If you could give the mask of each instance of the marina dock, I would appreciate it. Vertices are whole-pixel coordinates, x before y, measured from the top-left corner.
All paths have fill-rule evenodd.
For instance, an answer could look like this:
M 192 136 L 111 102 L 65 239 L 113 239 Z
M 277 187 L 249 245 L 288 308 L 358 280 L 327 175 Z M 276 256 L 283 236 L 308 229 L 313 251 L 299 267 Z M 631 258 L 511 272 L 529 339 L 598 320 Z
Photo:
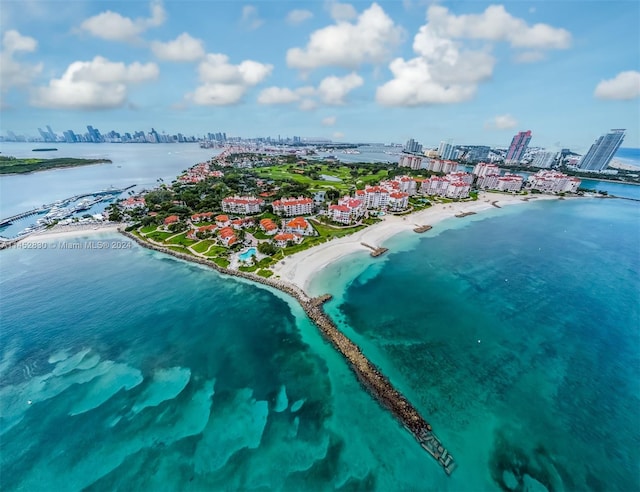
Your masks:
M 97 198 L 112 195 L 117 195 L 125 191 L 134 187 L 136 185 L 132 185 L 125 188 L 109 190 L 103 190 L 92 193 L 86 193 L 73 196 L 55 203 L 41 206 L 0 220 L 0 227 L 8 225 L 15 221 L 50 210 L 55 206 L 63 207 L 71 203 L 84 198 L 93 196 Z M 96 203 L 101 200 L 96 199 Z
M 135 235 L 121 230 L 120 232 L 142 246 L 154 250 L 159 251 L 180 259 L 204 265 L 221 273 L 245 279 L 272 287 L 294 297 L 325 338 L 339 351 L 360 382 L 369 394 L 396 417 L 405 428 L 412 434 L 422 447 L 443 469 L 447 475 L 451 474 L 456 466 L 454 459 L 434 433 L 430 424 L 423 418 L 415 407 L 394 387 L 386 376 L 364 355 L 359 347 L 343 333 L 339 329 L 323 309 L 323 304 L 332 298 L 329 293 L 319 297 L 311 298 L 299 287 L 279 279 L 265 278 L 251 273 L 223 268 L 208 260 L 172 250 L 143 240 Z

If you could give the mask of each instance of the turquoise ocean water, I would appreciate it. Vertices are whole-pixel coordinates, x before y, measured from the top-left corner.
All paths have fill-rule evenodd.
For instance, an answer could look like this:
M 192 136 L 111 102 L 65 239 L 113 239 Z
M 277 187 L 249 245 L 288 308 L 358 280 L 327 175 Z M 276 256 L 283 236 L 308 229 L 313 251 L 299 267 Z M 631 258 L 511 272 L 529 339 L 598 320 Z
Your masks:
M 0 255 L 0 312 L 2 327 L 0 370 L 0 484 L 3 490 L 429 490 L 472 491 L 545 486 L 549 490 L 637 490 L 640 486 L 640 210 L 634 201 L 586 199 L 533 203 L 441 223 L 429 233 L 396 236 L 387 243 L 392 252 L 375 260 L 365 255 L 349 257 L 322 272 L 311 287 L 314 292 L 331 292 L 336 298 L 326 306 L 332 316 L 424 414 L 460 465 L 449 479 L 398 423 L 363 391 L 340 357 L 323 339 L 294 302 L 281 294 L 134 246 L 125 249 L 59 250 L 49 245 L 46 249 L 3 251 Z M 105 242 L 122 238 L 102 235 Z

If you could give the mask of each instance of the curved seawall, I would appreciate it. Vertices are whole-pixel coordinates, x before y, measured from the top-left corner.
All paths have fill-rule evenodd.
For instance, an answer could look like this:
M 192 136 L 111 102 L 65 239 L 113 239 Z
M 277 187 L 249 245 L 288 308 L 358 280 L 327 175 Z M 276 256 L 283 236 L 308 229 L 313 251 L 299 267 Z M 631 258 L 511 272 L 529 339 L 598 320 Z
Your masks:
M 357 345 L 342 333 L 323 309 L 323 303 L 331 298 L 329 294 L 316 298 L 311 298 L 300 288 L 282 280 L 262 277 L 246 272 L 223 268 L 210 261 L 187 254 L 179 252 L 145 241 L 133 234 L 120 230 L 122 234 L 128 237 L 143 247 L 167 254 L 180 259 L 204 265 L 223 274 L 241 278 L 275 288 L 295 298 L 324 336 L 343 356 L 361 383 L 373 397 L 386 408 L 411 432 L 421 445 L 443 468 L 449 476 L 456 466 L 452 457 L 432 431 L 431 427 L 412 404 L 397 390 L 393 386 L 386 376 L 365 356 Z

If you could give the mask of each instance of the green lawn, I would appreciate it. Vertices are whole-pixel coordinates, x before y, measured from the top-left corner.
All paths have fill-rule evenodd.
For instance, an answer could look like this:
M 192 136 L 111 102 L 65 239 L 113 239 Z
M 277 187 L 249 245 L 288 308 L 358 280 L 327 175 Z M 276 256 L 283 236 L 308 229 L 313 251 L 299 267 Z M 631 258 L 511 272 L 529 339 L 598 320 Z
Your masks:
M 219 257 L 214 257 L 210 259 L 219 266 L 224 268 L 228 267 L 229 263 L 231 263 L 227 259 Z
M 263 178 L 277 181 L 286 179 L 309 185 L 311 190 L 315 191 L 324 189 L 333 188 L 343 192 L 347 192 L 357 185 L 364 188 L 364 185 L 379 181 L 387 176 L 387 171 L 383 170 L 375 174 L 370 173 L 366 168 L 359 169 L 358 177 L 354 178 L 351 174 L 351 169 L 346 166 L 335 167 L 326 165 L 316 164 L 308 167 L 320 167 L 318 174 L 329 176 L 340 179 L 341 181 L 314 180 L 308 175 L 309 171 L 305 171 L 305 175 L 293 172 L 293 169 L 300 169 L 293 167 L 292 170 L 286 169 L 290 166 L 274 166 L 258 168 L 255 169 L 256 174 Z
M 214 257 L 228 253 L 228 249 L 222 246 L 219 246 L 215 245 L 211 247 L 211 249 L 204 255 L 210 257 Z
M 154 225 L 150 225 L 142 228 L 141 227 L 141 232 L 144 234 L 148 234 L 156 230 L 158 226 Z
M 187 246 L 191 246 L 191 245 L 196 243 L 198 241 L 187 238 L 186 237 L 187 232 L 185 232 L 173 238 L 168 241 L 168 244 L 173 244 Z
M 155 241 L 162 242 L 168 238 L 172 236 L 176 233 L 167 232 L 157 231 L 156 232 L 152 232 L 147 235 L 147 237 Z
M 211 246 L 217 243 L 214 242 L 216 241 L 210 240 L 203 240 L 193 245 L 192 248 L 195 251 L 199 253 L 204 253 Z
M 350 228 L 342 229 L 333 228 L 314 220 L 310 221 L 317 232 L 323 237 L 341 237 L 352 234 L 366 227 L 367 226 L 362 225 Z
M 260 269 L 257 273 L 257 275 L 267 278 L 272 276 L 274 273 L 274 272 L 268 269 Z

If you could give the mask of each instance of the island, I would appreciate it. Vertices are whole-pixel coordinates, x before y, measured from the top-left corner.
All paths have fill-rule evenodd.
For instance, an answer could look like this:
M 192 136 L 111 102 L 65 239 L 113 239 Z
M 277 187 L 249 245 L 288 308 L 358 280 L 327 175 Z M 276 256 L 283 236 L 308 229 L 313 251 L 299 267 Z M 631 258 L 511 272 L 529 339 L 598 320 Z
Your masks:
M 523 204 L 532 199 L 556 199 L 574 194 L 580 182 L 558 173 L 538 177 L 547 187 L 544 193 L 535 179 L 522 191 L 523 179 L 506 176 L 510 191 L 473 189 L 477 175 L 453 170 L 449 173 L 378 163 L 344 163 L 337 160 L 315 160 L 289 154 L 274 154 L 230 148 L 221 154 L 186 170 L 172 182 L 112 204 L 106 212 L 110 221 L 123 223 L 121 232 L 142 246 L 188 261 L 204 265 L 221 273 L 272 287 L 294 297 L 325 338 L 343 357 L 366 391 L 398 420 L 449 476 L 457 464 L 429 423 L 356 344 L 344 334 L 323 309 L 323 304 L 332 298 L 329 293 L 314 297 L 308 293 L 310 278 L 329 264 L 346 255 L 363 251 L 375 258 L 388 251 L 380 245 L 387 238 L 401 231 L 427 232 L 439 221 L 452 217 L 463 218 L 501 205 Z
M 53 158 L 49 159 L 35 158 L 18 158 L 11 156 L 0 156 L 0 174 L 22 174 L 54 169 L 74 167 L 106 163 L 111 163 L 111 159 L 95 159 L 73 158 Z

